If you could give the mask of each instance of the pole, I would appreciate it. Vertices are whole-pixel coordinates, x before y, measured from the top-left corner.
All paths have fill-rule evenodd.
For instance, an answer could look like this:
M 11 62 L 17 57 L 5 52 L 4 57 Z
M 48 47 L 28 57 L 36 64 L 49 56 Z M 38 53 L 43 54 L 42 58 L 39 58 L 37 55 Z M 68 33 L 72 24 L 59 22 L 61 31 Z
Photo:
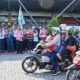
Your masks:
M 10 13 L 10 0 L 8 0 L 8 7 Z
M 59 18 L 70 6 L 76 2 L 74 1 L 78 1 L 76 0 L 75 0 L 71 1 L 71 2 L 64 10 L 60 12 L 61 13 L 57 15 L 56 18 Z
M 34 26 L 36 25 L 29 20 L 29 23 Z
M 35 21 L 28 11 L 20 0 L 18 0 L 19 3 L 27 13 L 33 21 L 35 23 L 36 27 L 39 27 L 38 23 Z

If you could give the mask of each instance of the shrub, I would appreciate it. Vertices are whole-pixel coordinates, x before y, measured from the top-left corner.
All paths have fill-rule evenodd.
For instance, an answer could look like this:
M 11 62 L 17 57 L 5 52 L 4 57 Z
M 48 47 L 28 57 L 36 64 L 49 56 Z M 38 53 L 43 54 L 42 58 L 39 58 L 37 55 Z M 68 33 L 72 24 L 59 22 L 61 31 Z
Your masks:
M 57 18 L 55 17 L 54 16 L 50 22 L 49 21 L 47 28 L 48 26 L 48 32 L 47 30 L 48 34 L 51 34 L 51 28 L 54 27 L 59 27 L 59 22 Z

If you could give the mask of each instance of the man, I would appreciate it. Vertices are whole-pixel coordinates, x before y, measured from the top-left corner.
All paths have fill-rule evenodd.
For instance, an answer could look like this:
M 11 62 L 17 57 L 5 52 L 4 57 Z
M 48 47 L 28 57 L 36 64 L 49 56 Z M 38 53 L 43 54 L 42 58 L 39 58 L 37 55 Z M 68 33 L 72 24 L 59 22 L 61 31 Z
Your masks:
M 56 55 L 57 51 L 58 53 L 61 41 L 60 33 L 60 29 L 56 27 L 51 28 L 53 29 L 53 35 L 55 35 L 54 39 L 51 41 L 47 43 L 46 42 L 46 46 L 56 45 L 55 46 L 56 50 L 55 48 L 56 52 L 55 54 L 54 50 L 53 52 L 48 52 L 44 55 L 47 55 L 50 59 L 50 61 L 52 65 L 52 70 L 54 70 L 54 71 L 53 75 L 57 75 L 58 71 L 58 67 L 56 59 L 57 56 Z
M 6 34 L 6 35 L 7 46 L 8 52 L 14 52 L 14 46 L 13 37 L 14 33 L 11 28 L 9 28 Z

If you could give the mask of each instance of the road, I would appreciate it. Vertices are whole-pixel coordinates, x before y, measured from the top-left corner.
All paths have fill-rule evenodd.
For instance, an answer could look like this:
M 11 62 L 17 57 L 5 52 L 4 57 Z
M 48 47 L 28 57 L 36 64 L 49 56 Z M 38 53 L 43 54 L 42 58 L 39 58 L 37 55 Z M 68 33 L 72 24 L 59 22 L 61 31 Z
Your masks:
M 62 73 L 57 76 L 53 76 L 52 73 L 48 72 L 50 71 L 44 70 L 38 70 L 34 73 L 30 74 L 25 73 L 22 69 L 21 65 L 22 61 L 27 55 L 28 54 L 23 54 L 9 53 L 10 54 L 6 53 L 2 53 L 4 54 L 0 54 L 0 80 L 64 80 L 65 78 L 65 73 Z

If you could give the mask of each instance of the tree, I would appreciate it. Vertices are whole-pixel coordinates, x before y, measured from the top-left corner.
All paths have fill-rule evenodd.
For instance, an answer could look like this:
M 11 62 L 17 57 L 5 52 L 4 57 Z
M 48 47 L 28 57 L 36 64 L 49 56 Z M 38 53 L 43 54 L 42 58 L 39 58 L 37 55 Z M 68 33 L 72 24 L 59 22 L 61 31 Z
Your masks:
M 59 27 L 59 22 L 57 18 L 55 17 L 54 16 L 50 22 L 49 21 L 47 28 L 48 26 L 48 34 L 51 34 L 51 28 L 54 27 Z

